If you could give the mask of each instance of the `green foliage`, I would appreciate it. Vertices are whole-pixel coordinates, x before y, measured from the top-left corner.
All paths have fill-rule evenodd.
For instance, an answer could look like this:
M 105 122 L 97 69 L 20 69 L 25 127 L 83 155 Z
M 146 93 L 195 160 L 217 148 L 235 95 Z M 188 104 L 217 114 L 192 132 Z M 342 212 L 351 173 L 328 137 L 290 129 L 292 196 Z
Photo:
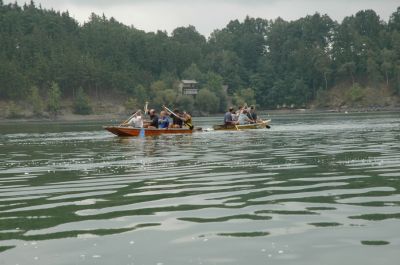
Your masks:
M 214 93 L 207 89 L 201 89 L 198 93 L 195 100 L 195 105 L 197 109 L 197 110 L 210 113 L 216 113 L 219 109 L 219 101 L 218 97 Z
M 216 95 L 219 100 L 218 107 L 219 105 L 218 110 L 219 112 L 223 112 L 226 110 L 228 102 L 228 97 L 227 93 L 224 89 L 224 84 L 222 76 L 219 75 L 213 72 L 208 72 L 205 76 L 205 85 L 204 87 L 208 89 Z
M 61 97 L 61 92 L 58 84 L 54 82 L 52 82 L 51 86 L 48 91 L 47 100 L 47 109 L 52 116 L 55 117 L 57 116 L 61 109 L 61 101 L 60 103 Z
M 11 101 L 8 107 L 8 109 L 6 117 L 9 119 L 19 119 L 24 117 L 23 111 L 20 106 L 14 103 L 16 102 Z
M 223 28 L 212 32 L 208 40 L 192 26 L 175 28 L 170 37 L 166 32 L 147 33 L 133 27 L 124 25 L 113 18 L 91 14 L 89 21 L 81 25 L 66 12 L 42 9 L 31 3 L 21 7 L 16 4 L 0 4 L 0 99 L 12 100 L 27 99 L 31 94 L 30 88 L 36 86 L 43 95 L 48 89 L 48 85 L 56 79 L 62 97 L 75 97 L 75 88 L 81 87 L 90 95 L 116 95 L 136 98 L 139 104 L 149 99 L 153 103 L 177 104 L 176 83 L 177 79 L 196 79 L 200 88 L 205 88 L 218 99 L 216 112 L 225 110 L 231 96 L 238 102 L 249 101 L 243 88 L 251 88 L 259 106 L 263 109 L 285 104 L 289 105 L 304 106 L 313 101 L 321 90 L 328 90 L 339 84 L 347 84 L 378 87 L 385 83 L 390 90 L 400 92 L 400 8 L 394 11 L 387 24 L 372 10 L 364 10 L 345 18 L 339 24 L 326 15 L 316 14 L 290 21 L 279 18 L 274 20 L 246 17 L 244 21 L 232 20 Z M 49 108 L 54 115 L 59 111 L 60 106 L 53 102 Z M 228 85 L 228 91 L 221 89 L 222 85 Z M 189 106 L 191 100 L 181 99 Z
M 250 88 L 245 89 L 241 90 L 240 91 L 234 94 L 234 96 L 233 100 L 234 104 L 238 106 L 242 106 L 247 105 L 247 106 L 254 105 L 256 104 L 255 95 L 254 91 Z
M 362 87 L 357 83 L 356 83 L 347 91 L 346 92 L 345 97 L 347 102 L 351 104 L 358 102 L 359 102 L 364 98 L 365 94 L 365 93 Z
M 156 107 L 157 108 L 159 108 L 164 105 L 166 106 L 170 106 L 174 105 L 177 97 L 177 91 L 170 89 L 166 89 L 164 90 L 160 90 L 156 95 L 152 101 L 150 103 Z
M 135 87 L 134 93 L 133 93 L 137 101 L 137 103 L 142 102 L 148 101 L 148 94 L 146 89 L 143 85 L 139 85 Z
M 161 80 L 159 80 L 157 81 L 152 83 L 150 87 L 150 89 L 148 93 L 151 97 L 155 97 L 160 96 L 160 94 L 161 92 L 166 90 L 167 88 L 167 86 L 165 82 Z
M 19 68 L 18 63 L 14 61 L 8 62 L 1 59 L 1 56 L 0 59 L 0 98 L 11 99 L 25 99 L 28 94 L 28 87 L 26 77 L 22 73 L 22 72 Z M 0 39 L 0 47 L 3 47 L 1 43 L 1 36 Z M 0 53 L 1 55 L 1 50 Z
M 184 110 L 189 112 L 193 112 L 195 103 L 193 96 L 185 95 L 180 95 L 177 97 L 176 104 L 180 110 Z
M 92 108 L 90 105 L 89 100 L 82 87 L 80 87 L 77 92 L 76 98 L 75 98 L 73 106 L 73 111 L 75 114 L 86 115 L 91 114 L 92 112 Z
M 124 106 L 128 113 L 137 112 L 135 111 L 142 108 L 140 104 L 136 98 L 130 97 L 124 102 Z
M 198 68 L 196 64 L 191 64 L 182 74 L 182 79 L 189 80 L 199 80 L 199 81 L 203 79 L 203 77 L 202 73 L 199 68 Z
M 32 87 L 31 88 L 31 94 L 29 98 L 29 101 L 32 106 L 34 116 L 35 116 L 39 117 L 43 115 L 44 107 L 44 103 L 39 93 L 39 89 L 35 86 L 34 86 Z

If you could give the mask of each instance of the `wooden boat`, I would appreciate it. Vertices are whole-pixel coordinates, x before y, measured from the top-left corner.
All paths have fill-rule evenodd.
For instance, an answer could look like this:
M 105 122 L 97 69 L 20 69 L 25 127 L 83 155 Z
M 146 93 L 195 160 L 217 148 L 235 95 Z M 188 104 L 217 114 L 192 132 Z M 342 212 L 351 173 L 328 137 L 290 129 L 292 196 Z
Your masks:
M 105 126 L 104 129 L 118 136 L 140 136 L 141 132 L 142 129 L 143 131 L 142 135 L 145 136 L 155 136 L 165 134 L 190 134 L 194 131 L 187 128 L 168 128 L 164 129 L 148 128 L 140 128 L 121 126 Z
M 226 130 L 231 131 L 240 130 L 259 129 L 269 128 L 269 123 L 270 125 L 271 120 L 263 120 L 265 121 L 260 121 L 256 123 L 241 125 L 214 125 L 213 128 L 215 130 Z

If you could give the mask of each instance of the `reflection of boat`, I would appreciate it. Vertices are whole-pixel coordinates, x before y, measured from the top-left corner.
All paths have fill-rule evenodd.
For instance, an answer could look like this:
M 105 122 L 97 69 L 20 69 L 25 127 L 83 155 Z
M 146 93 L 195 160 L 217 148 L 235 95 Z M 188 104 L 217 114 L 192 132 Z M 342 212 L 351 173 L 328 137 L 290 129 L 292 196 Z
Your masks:
M 270 127 L 269 124 L 271 121 L 272 120 L 263 120 L 265 121 L 260 121 L 256 123 L 241 125 L 214 125 L 213 128 L 215 130 L 239 130 L 258 129 L 268 128 Z
M 140 128 L 121 126 L 105 126 L 104 129 L 118 136 L 139 136 L 141 132 L 142 129 L 143 131 L 144 136 L 153 136 L 165 134 L 190 134 L 194 131 L 187 128 L 173 128 L 159 129 L 153 128 L 155 129 L 147 128 Z

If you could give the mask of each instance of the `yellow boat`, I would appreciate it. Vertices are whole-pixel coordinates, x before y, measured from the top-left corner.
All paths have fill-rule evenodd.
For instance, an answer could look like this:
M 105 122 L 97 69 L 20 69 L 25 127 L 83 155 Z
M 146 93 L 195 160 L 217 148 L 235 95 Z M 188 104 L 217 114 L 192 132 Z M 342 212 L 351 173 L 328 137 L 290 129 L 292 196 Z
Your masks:
M 270 125 L 271 120 L 262 120 L 264 121 L 259 121 L 256 123 L 241 125 L 214 125 L 213 128 L 215 130 L 227 130 L 229 131 L 240 130 L 259 129 L 270 128 L 269 123 Z

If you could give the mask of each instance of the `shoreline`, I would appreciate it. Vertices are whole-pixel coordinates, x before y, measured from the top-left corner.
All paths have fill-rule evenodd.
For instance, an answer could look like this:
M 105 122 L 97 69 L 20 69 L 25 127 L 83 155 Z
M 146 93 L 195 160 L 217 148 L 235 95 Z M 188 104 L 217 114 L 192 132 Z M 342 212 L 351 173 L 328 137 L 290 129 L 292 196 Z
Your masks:
M 113 113 L 96 114 L 82 115 L 67 113 L 59 115 L 54 119 L 46 117 L 31 117 L 13 118 L 9 118 L 1 117 L 0 122 L 4 123 L 5 122 L 19 123 L 26 122 L 58 122 L 101 121 L 122 122 L 130 116 L 128 115 Z M 326 114 L 333 113 L 331 114 L 347 113 L 372 113 L 395 112 L 400 112 L 400 107 L 382 107 L 380 108 L 360 108 L 332 109 L 282 109 L 262 110 L 258 110 L 259 115 L 277 115 L 292 114 L 296 115 L 303 114 Z M 193 117 L 198 117 L 223 116 L 223 113 L 215 113 L 217 114 L 207 115 L 195 116 Z

